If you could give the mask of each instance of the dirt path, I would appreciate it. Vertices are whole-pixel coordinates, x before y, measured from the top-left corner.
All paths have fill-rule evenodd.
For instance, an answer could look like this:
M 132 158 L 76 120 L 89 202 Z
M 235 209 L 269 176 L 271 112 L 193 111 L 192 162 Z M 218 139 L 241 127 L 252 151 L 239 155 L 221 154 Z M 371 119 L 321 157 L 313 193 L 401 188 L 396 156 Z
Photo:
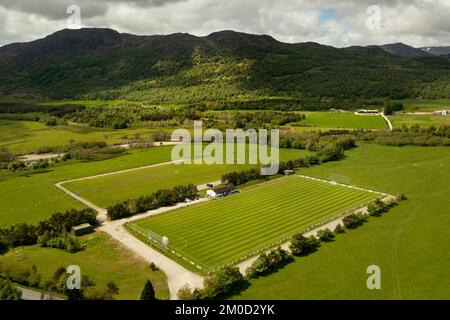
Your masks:
M 386 115 L 382 114 L 381 115 L 384 119 L 388 125 L 390 131 L 392 131 L 394 128 L 390 120 Z
M 119 220 L 111 221 L 105 221 L 99 229 L 107 233 L 123 245 L 143 258 L 149 263 L 153 262 L 154 264 L 166 274 L 168 284 L 170 292 L 170 297 L 173 301 L 177 299 L 177 293 L 180 288 L 186 284 L 190 284 L 191 288 L 197 287 L 201 287 L 203 283 L 203 277 L 193 272 L 188 270 L 168 257 L 149 246 L 129 233 L 124 227 L 125 223 L 130 222 L 149 217 L 154 215 L 203 202 L 208 201 L 210 198 L 201 198 L 190 203 L 181 203 L 171 207 L 165 207 L 150 211 L 146 213 Z
M 105 232 L 125 246 L 143 258 L 149 263 L 153 262 L 156 266 L 166 274 L 170 293 L 170 299 L 175 300 L 177 299 L 177 293 L 180 288 L 186 284 L 189 284 L 192 288 L 201 286 L 203 282 L 203 277 L 186 269 L 169 258 L 153 249 L 130 234 L 126 231 L 121 223 L 108 223 L 103 225 L 100 229 Z
M 166 274 L 171 299 L 177 299 L 176 295 L 179 289 L 186 284 L 189 284 L 192 288 L 201 286 L 203 282 L 203 277 L 195 273 L 188 270 L 182 266 L 133 236 L 124 228 L 124 224 L 130 222 L 149 217 L 154 215 L 203 202 L 210 200 L 209 198 L 201 198 L 188 203 L 180 203 L 174 206 L 168 207 L 164 207 L 141 214 L 135 215 L 128 218 L 112 221 L 107 221 L 107 210 L 97 206 L 91 202 L 77 195 L 63 186 L 65 183 L 90 179 L 140 170 L 147 168 L 156 167 L 176 163 L 174 162 L 163 163 L 103 174 L 60 182 L 55 184 L 57 188 L 78 201 L 98 212 L 98 218 L 102 224 L 99 229 L 105 232 L 129 249 L 149 262 L 152 262 Z M 207 184 L 197 185 L 198 190 L 204 190 L 208 188 Z M 215 181 L 211 184 L 216 185 L 221 183 L 221 181 Z
M 39 291 L 34 290 L 17 286 L 17 290 L 18 289 L 21 291 L 23 300 L 62 300 L 61 298 L 45 294 L 44 295 Z

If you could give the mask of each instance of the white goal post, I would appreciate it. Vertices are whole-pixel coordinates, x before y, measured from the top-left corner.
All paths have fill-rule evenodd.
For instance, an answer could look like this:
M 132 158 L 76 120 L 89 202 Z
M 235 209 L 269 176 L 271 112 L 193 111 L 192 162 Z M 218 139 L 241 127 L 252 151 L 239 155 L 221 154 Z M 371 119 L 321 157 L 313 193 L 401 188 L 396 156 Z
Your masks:
M 168 237 L 159 235 L 159 234 L 150 230 L 148 230 L 148 239 L 160 247 L 166 249 L 168 249 L 170 242 Z

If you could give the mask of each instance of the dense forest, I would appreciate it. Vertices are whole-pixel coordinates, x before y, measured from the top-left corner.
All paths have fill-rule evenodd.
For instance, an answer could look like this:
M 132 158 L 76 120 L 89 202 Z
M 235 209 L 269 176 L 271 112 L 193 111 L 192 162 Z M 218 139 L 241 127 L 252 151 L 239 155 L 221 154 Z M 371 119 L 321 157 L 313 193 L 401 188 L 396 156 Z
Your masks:
M 419 97 L 424 98 L 450 98 L 450 59 L 436 57 L 422 58 L 404 58 L 390 54 L 377 47 L 355 47 L 339 49 L 314 43 L 286 44 L 267 36 L 259 36 L 228 31 L 214 33 L 206 37 L 197 37 L 186 34 L 176 34 L 165 36 L 137 36 L 119 33 L 109 29 L 62 30 L 43 39 L 25 43 L 8 45 L 0 48 L 0 98 L 45 99 L 124 99 L 161 104 L 204 103 L 213 107 L 243 109 L 257 108 L 261 105 L 281 105 L 283 109 L 322 109 L 355 103 L 354 99 Z

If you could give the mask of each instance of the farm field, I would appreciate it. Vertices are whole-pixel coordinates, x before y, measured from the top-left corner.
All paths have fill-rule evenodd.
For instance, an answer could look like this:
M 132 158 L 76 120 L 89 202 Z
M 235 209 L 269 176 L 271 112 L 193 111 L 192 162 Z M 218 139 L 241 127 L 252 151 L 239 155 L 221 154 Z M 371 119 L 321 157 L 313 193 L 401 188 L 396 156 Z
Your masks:
M 233 299 L 431 299 L 450 299 L 448 272 L 450 268 L 450 253 L 448 249 L 450 236 L 450 216 L 447 211 L 450 206 L 450 185 L 450 154 L 447 147 L 393 147 L 360 143 L 360 147 L 347 152 L 348 158 L 344 161 L 324 164 L 319 167 L 304 169 L 302 173 L 327 179 L 331 176 L 340 175 L 346 177 L 352 184 L 365 186 L 392 194 L 404 193 L 409 198 L 380 218 L 370 218 L 368 222 L 359 228 L 338 236 L 335 242 L 323 244 L 316 253 L 306 257 L 299 258 L 278 272 L 251 282 L 251 286 Z M 381 267 L 382 290 L 368 290 L 366 286 L 367 275 L 366 270 L 368 266 L 374 264 Z
M 160 189 L 167 189 L 179 185 L 192 183 L 197 185 L 212 182 L 219 180 L 224 173 L 243 170 L 253 167 L 253 165 L 226 164 L 222 165 L 193 165 L 183 164 L 181 165 L 169 164 L 164 166 L 150 168 L 107 176 L 84 180 L 71 182 L 64 184 L 64 187 L 95 204 L 104 208 L 117 202 L 131 198 L 137 197 L 151 193 Z M 307 150 L 284 149 L 280 149 L 280 158 L 284 160 L 297 158 L 313 154 Z
M 15 177 L 0 180 L 0 204 L 2 208 L 0 215 L 0 225 L 8 225 L 21 222 L 36 223 L 48 217 L 55 212 L 65 211 L 74 208 L 80 208 L 84 206 L 55 187 L 55 183 L 68 180 L 122 170 L 171 161 L 171 146 L 129 150 L 126 154 L 112 159 L 96 162 L 63 162 L 43 173 L 35 174 L 29 176 Z M 177 166 L 176 170 L 183 170 L 177 174 L 169 170 L 162 171 L 168 176 L 159 176 L 166 186 L 171 186 L 198 181 L 205 182 L 209 180 L 219 180 L 226 166 L 196 166 L 194 176 L 185 166 Z M 143 186 L 128 185 L 130 192 L 137 192 L 139 196 L 161 187 L 154 184 L 151 175 L 143 179 Z M 291 159 L 300 157 L 310 153 L 302 150 L 280 149 L 280 158 L 285 159 Z M 120 194 L 116 194 L 114 185 L 105 184 L 101 186 L 102 190 L 97 186 L 92 187 L 106 192 L 112 196 L 108 205 L 124 197 Z M 234 169 L 243 169 L 243 167 L 235 165 Z M 198 180 L 188 181 L 189 176 Z M 102 197 L 102 193 L 98 191 L 97 196 Z M 123 188 L 127 190 L 126 181 Z M 187 174 L 188 178 L 184 178 L 183 174 Z M 83 189 L 82 196 L 86 195 Z M 85 190 L 90 190 L 88 185 Z M 154 169 L 151 173 L 155 173 Z
M 300 126 L 329 129 L 335 128 L 354 129 L 383 129 L 388 127 L 381 116 L 360 116 L 356 115 L 351 112 L 302 112 L 301 113 L 305 114 L 306 118 L 295 125 Z
M 61 250 L 49 248 L 42 248 L 36 245 L 12 249 L 4 255 L 0 255 L 0 267 L 6 267 L 18 270 L 29 270 L 34 264 L 43 281 L 51 278 L 57 268 L 63 266 L 76 265 L 80 266 L 81 273 L 94 281 L 98 290 L 103 290 L 109 281 L 115 282 L 119 288 L 119 295 L 115 298 L 137 300 L 147 280 L 151 281 L 155 289 L 156 296 L 161 299 L 168 299 L 169 293 L 164 273 L 160 271 L 151 271 L 147 263 L 136 256 L 106 234 L 97 232 L 80 238 L 86 246 L 85 250 L 75 253 L 68 253 Z
M 401 128 L 404 124 L 408 127 L 418 124 L 421 127 L 429 127 L 433 126 L 437 127 L 445 125 L 450 125 L 450 116 L 441 116 L 423 115 L 419 115 L 404 114 L 400 115 L 390 116 L 389 117 L 394 127 L 395 128 Z
M 0 135 L 2 138 L 0 142 L 0 147 L 7 147 L 12 153 L 19 154 L 23 154 L 35 152 L 40 148 L 46 146 L 53 147 L 66 145 L 73 141 L 106 141 L 109 143 L 115 143 L 123 141 L 125 136 L 132 140 L 135 134 L 144 137 L 156 132 L 167 131 L 167 129 L 149 128 L 134 128 L 119 130 L 97 128 L 93 128 L 83 124 L 75 124 L 63 125 L 52 127 L 47 126 L 43 123 L 28 121 L 20 121 L 0 120 Z
M 65 194 L 55 187 L 54 184 L 61 181 L 104 173 L 114 171 L 149 165 L 162 162 L 170 161 L 171 147 L 156 147 L 158 148 L 137 149 L 131 150 L 126 154 L 112 159 L 96 162 L 62 162 L 54 167 L 49 168 L 48 172 L 19 177 L 11 177 L 0 181 L 0 204 L 2 209 L 0 212 L 0 225 L 8 225 L 21 222 L 36 223 L 56 212 L 68 210 L 72 208 L 79 208 L 83 205 Z
M 403 104 L 406 112 L 430 112 L 445 109 L 450 109 L 450 99 L 437 99 L 433 100 L 419 99 L 404 99 L 402 100 L 393 100 L 393 102 L 398 102 Z
M 135 225 L 139 229 L 150 230 L 162 236 L 168 237 L 170 241 L 170 247 L 206 270 L 214 269 L 221 265 L 234 262 L 238 259 L 248 255 L 252 255 L 257 250 L 282 240 L 313 225 L 362 205 L 377 198 L 379 194 L 321 182 L 294 175 L 273 180 L 263 185 L 258 185 L 244 190 L 239 194 L 177 210 L 131 223 L 131 230 Z

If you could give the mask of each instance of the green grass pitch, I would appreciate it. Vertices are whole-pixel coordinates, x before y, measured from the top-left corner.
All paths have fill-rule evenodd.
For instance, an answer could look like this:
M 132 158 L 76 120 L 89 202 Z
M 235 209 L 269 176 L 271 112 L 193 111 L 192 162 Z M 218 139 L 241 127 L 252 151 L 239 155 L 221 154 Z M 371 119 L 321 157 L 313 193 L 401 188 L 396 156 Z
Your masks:
M 232 263 L 247 255 L 252 255 L 259 249 L 271 245 L 311 226 L 343 213 L 350 209 L 360 206 L 380 196 L 379 194 L 309 179 L 296 175 L 285 178 L 276 179 L 266 184 L 253 187 L 232 196 L 177 210 L 131 223 L 140 228 L 151 230 L 170 239 L 172 249 L 204 268 L 211 270 L 225 264 Z

